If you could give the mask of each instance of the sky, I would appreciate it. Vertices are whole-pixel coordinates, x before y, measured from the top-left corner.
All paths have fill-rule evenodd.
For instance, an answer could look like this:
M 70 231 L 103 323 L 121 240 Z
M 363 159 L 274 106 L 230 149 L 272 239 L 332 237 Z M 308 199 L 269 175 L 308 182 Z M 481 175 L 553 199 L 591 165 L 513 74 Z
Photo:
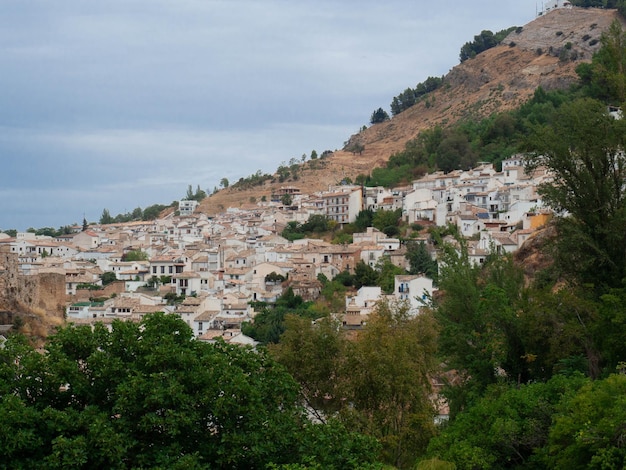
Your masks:
M 0 11 L 0 230 L 53 227 L 98 220 L 105 208 L 113 215 L 184 198 L 189 185 L 211 192 L 226 177 L 231 183 L 259 171 L 271 173 L 282 163 L 318 151 L 341 149 L 343 142 L 369 121 L 372 112 L 380 106 L 387 111 L 394 96 L 432 76 L 443 76 L 458 63 L 460 47 L 484 29 L 494 31 L 527 24 L 535 17 L 535 3 L 527 0 L 443 0 L 428 2 L 421 0 L 253 0 L 112 0 L 102 1 L 66 0 L 1 0 Z

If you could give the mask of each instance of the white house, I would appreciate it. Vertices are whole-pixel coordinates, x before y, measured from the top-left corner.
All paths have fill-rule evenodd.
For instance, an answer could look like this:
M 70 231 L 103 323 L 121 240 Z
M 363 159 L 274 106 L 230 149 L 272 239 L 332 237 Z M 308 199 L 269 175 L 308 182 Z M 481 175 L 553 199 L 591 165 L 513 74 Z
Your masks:
M 324 203 L 324 213 L 329 219 L 341 224 L 345 224 L 354 222 L 358 214 L 362 209 L 362 192 L 360 187 L 339 187 L 332 191 L 322 194 L 322 199 Z
M 192 215 L 199 204 L 199 202 L 195 200 L 180 200 L 178 204 L 178 208 L 180 216 L 187 216 Z
M 432 189 L 428 188 L 418 188 L 420 189 L 415 189 L 405 195 L 403 205 L 403 218 L 409 223 L 414 223 L 423 220 L 435 221 L 437 202 L 434 198 Z
M 373 310 L 376 304 L 380 300 L 382 293 L 380 286 L 362 286 L 357 292 L 356 296 L 346 296 L 346 311 L 350 310 L 354 311 L 358 310 L 359 313 L 363 315 L 370 314 Z
M 187 271 L 179 274 L 174 274 L 172 279 L 176 286 L 176 294 L 180 296 L 181 295 L 191 295 L 200 293 L 202 289 L 202 277 L 197 273 L 191 271 Z
M 394 296 L 397 300 L 409 302 L 411 314 L 418 314 L 423 307 L 428 304 L 428 300 L 432 295 L 435 290 L 433 286 L 433 280 L 423 275 L 396 275 L 394 279 Z

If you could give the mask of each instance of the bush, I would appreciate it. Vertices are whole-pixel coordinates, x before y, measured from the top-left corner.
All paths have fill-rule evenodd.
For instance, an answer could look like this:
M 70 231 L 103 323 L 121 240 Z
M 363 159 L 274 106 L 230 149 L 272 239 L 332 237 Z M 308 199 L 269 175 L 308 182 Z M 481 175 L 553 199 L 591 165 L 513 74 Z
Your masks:
M 272 272 L 267 275 L 266 275 L 264 279 L 266 283 L 271 282 L 281 282 L 281 283 L 286 280 L 286 277 L 282 275 L 275 272 Z
M 386 111 L 381 108 L 379 108 L 373 112 L 370 118 L 370 123 L 373 124 L 381 123 L 386 121 L 390 119 L 389 115 Z

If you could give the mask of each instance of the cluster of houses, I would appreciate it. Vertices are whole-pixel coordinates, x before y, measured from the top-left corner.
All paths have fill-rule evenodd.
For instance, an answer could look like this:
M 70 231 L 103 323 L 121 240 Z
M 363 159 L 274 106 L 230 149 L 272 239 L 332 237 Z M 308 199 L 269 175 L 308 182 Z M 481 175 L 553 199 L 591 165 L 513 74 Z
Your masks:
M 0 238 L 0 249 L 17 254 L 21 276 L 55 272 L 65 276 L 66 319 L 76 323 L 111 322 L 115 319 L 139 320 L 143 315 L 157 311 L 178 313 L 201 340 L 212 341 L 219 337 L 232 343 L 254 344 L 252 340 L 241 333 L 241 323 L 254 320 L 254 302 L 274 302 L 289 286 L 306 300 L 316 299 L 322 288 L 317 276 L 324 274 L 329 280 L 344 271 L 352 271 L 360 260 L 373 267 L 385 255 L 395 264 L 406 268 L 405 248 L 398 238 L 392 238 L 372 227 L 361 233 L 354 233 L 352 243 L 336 245 L 316 239 L 289 241 L 280 235 L 290 221 L 305 222 L 314 214 L 324 215 L 341 225 L 353 222 L 361 210 L 401 210 L 404 221 L 422 226 L 454 224 L 469 241 L 471 260 L 480 264 L 491 251 L 512 252 L 519 248 L 535 229 L 545 223 L 550 213 L 543 209 L 535 188 L 550 176 L 540 170 L 526 175 L 521 157 L 512 157 L 504 162 L 500 172 L 490 164 L 481 164 L 472 170 L 430 174 L 407 187 L 392 188 L 340 185 L 318 194 L 302 194 L 297 187 L 284 187 L 268 201 L 227 211 L 213 217 L 198 212 L 194 202 L 181 201 L 180 212 L 155 220 L 75 228 L 74 233 L 54 238 L 25 233 Z M 346 298 L 345 311 L 337 312 L 345 328 L 362 328 L 376 303 L 386 296 L 379 287 L 366 286 Z M 417 314 L 434 290 L 433 281 L 422 275 L 400 275 L 395 278 L 393 299 L 408 302 L 413 313 Z M 290 204 L 286 206 L 280 202 L 282 194 L 290 194 Z M 145 254 L 134 261 L 128 261 L 130 252 Z M 113 282 L 102 283 L 105 272 Z

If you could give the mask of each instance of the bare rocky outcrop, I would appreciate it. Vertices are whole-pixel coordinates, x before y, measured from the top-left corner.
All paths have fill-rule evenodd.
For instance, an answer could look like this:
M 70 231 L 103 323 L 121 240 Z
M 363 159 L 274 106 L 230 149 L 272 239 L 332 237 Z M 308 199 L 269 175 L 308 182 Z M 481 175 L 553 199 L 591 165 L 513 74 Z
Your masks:
M 65 278 L 62 274 L 48 273 L 27 276 L 19 273 L 17 254 L 6 251 L 0 251 L 0 324 L 13 324 L 17 317 L 22 325 L 22 331 L 36 341 L 45 339 L 52 328 L 62 323 L 64 317 L 65 301 Z

